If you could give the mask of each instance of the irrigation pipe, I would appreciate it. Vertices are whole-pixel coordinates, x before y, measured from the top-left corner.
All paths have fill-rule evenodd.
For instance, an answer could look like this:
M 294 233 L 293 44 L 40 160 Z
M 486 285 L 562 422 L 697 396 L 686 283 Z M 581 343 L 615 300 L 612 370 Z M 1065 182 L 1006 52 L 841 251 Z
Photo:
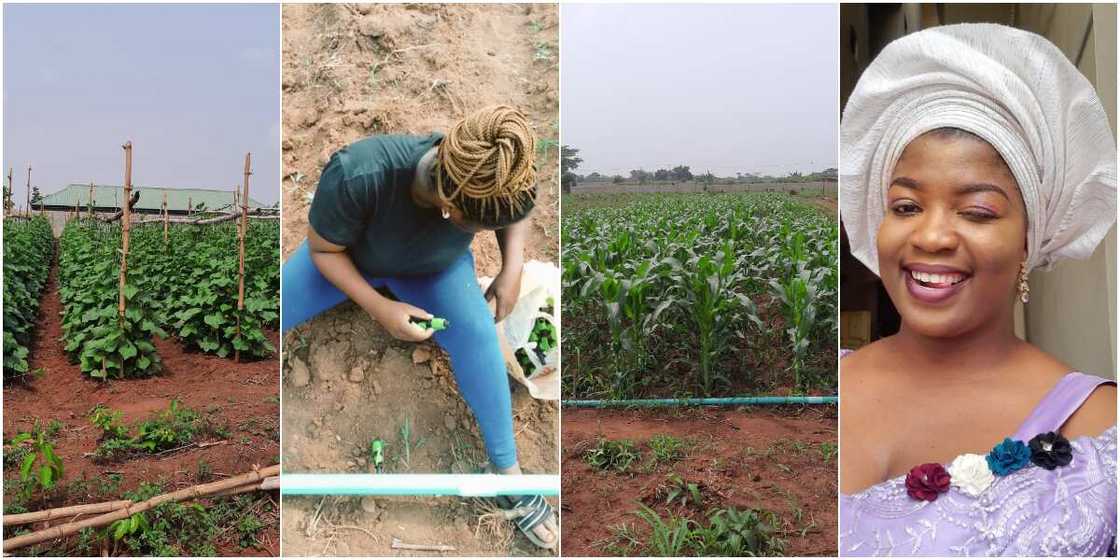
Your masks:
M 677 399 L 598 400 L 562 400 L 563 407 L 584 408 L 669 407 L 704 406 L 780 405 L 820 405 L 837 404 L 839 398 L 835 396 L 764 396 L 758 397 L 689 398 Z
M 440 474 L 284 474 L 281 478 L 281 496 L 316 495 L 386 496 L 446 496 L 479 497 L 534 495 L 555 496 L 559 494 L 560 481 L 558 475 Z

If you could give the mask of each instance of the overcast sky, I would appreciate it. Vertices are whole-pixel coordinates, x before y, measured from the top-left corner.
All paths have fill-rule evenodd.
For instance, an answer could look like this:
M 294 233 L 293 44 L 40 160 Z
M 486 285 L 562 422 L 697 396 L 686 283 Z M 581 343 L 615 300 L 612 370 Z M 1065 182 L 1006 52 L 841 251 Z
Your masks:
M 253 152 L 252 198 L 267 204 L 277 201 L 280 193 L 280 25 L 277 5 L 5 5 L 3 9 L 3 175 L 13 166 L 13 200 L 23 205 L 28 162 L 32 165 L 32 182 L 46 195 L 73 183 L 121 184 L 123 180 L 123 142 L 133 141 L 133 184 L 232 189 L 242 178 L 244 153 Z
M 693 172 L 729 176 L 738 171 L 782 175 L 794 170 L 807 172 L 836 166 L 838 122 L 838 8 L 832 5 L 616 5 L 568 4 L 561 5 L 561 111 L 563 144 L 578 148 L 584 161 L 577 173 L 627 174 L 633 168 L 652 170 L 677 164 L 690 165 Z

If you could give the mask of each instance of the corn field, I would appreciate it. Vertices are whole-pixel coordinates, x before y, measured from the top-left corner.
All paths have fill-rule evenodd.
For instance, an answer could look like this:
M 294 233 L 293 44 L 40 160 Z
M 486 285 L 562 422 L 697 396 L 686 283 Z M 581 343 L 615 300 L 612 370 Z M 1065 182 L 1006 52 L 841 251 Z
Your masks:
M 65 350 L 83 372 L 95 378 L 144 377 L 160 372 L 160 359 L 151 340 L 155 337 L 176 337 L 187 347 L 224 357 L 232 356 L 237 349 L 243 357 L 258 358 L 270 356 L 274 350 L 263 329 L 279 327 L 279 222 L 251 222 L 246 238 L 245 306 L 238 311 L 238 246 L 236 222 L 204 226 L 185 224 L 171 224 L 165 241 L 162 223 L 135 224 L 131 231 L 125 289 L 126 305 L 124 316 L 119 316 L 118 306 L 120 259 L 122 228 L 119 224 L 78 218 L 68 223 L 60 240 L 59 275 Z
M 836 218 L 781 192 L 741 194 L 671 194 L 639 195 L 621 207 L 601 207 L 565 212 L 562 225 L 564 326 L 562 333 L 565 398 L 621 399 L 645 396 L 711 396 L 719 394 L 759 394 L 785 386 L 794 392 L 835 391 L 838 267 L 838 226 Z

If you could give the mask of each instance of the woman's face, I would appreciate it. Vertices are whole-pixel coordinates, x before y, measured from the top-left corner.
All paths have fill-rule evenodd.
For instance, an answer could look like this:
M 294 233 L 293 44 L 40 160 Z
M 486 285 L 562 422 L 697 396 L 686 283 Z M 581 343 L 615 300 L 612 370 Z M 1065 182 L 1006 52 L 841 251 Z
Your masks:
M 971 136 L 934 133 L 922 135 L 907 146 L 894 170 L 887 196 L 887 210 L 877 236 L 880 276 L 905 325 L 926 336 L 947 337 L 963 335 L 983 325 L 1011 319 L 1020 268 L 1026 256 L 1026 212 L 1016 180 L 996 150 L 983 140 Z

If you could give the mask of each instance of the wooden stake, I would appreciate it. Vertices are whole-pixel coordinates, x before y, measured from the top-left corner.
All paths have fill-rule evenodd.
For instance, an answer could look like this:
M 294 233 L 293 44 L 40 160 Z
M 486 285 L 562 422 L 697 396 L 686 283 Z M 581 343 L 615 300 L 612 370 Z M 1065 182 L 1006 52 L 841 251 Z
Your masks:
M 188 209 L 187 216 L 190 217 L 192 213 L 193 209 L 192 203 L 193 205 L 192 197 L 188 196 Z
M 109 513 L 80 521 L 60 525 L 43 530 L 14 537 L 3 542 L 3 551 L 8 552 L 53 539 L 61 538 L 74 534 L 87 527 L 101 527 L 121 519 L 125 519 L 134 514 L 146 511 L 165 503 L 205 497 L 227 489 L 241 487 L 280 474 L 280 465 L 275 465 L 262 469 L 257 469 L 241 475 L 220 481 L 195 486 L 178 491 L 160 495 Z
M 63 507 L 27 513 L 7 515 L 3 516 L 3 527 L 21 525 L 43 521 L 50 521 L 85 514 L 103 513 L 117 510 L 131 505 L 133 502 L 129 500 L 118 500 L 98 503 Z
M 7 174 L 8 182 L 8 190 L 6 199 L 5 203 L 4 214 L 6 218 L 9 215 L 12 204 L 12 190 L 13 186 L 12 179 L 13 171 L 12 167 L 9 167 L 8 176 Z
M 130 141 L 121 147 L 125 150 L 124 200 L 122 206 L 122 248 L 119 281 L 119 300 L 118 304 L 119 322 L 123 324 L 125 315 L 126 303 L 126 297 L 125 293 L 126 283 L 127 257 L 129 249 L 130 215 L 131 183 L 132 149 L 132 145 Z
M 89 206 L 88 210 L 88 214 L 91 219 L 93 217 L 94 197 L 93 199 L 94 188 L 94 184 L 91 180 L 89 188 L 88 205 Z
M 168 238 L 168 225 L 167 202 L 167 195 L 166 190 L 163 194 L 163 200 L 162 207 L 164 230 L 164 241 L 166 245 Z
M 31 213 L 31 180 L 30 182 L 32 168 L 30 164 L 28 164 L 27 179 L 27 183 L 26 187 L 27 191 L 26 200 L 27 203 L 26 208 L 26 212 L 29 217 Z
M 249 189 L 249 178 L 251 174 L 251 153 L 247 153 L 245 157 L 243 189 L 245 193 L 240 197 L 241 207 L 241 218 L 239 228 L 239 273 L 238 277 L 239 289 L 237 308 L 237 322 L 236 339 L 240 338 L 241 334 L 240 323 L 241 314 L 244 308 L 244 276 L 245 254 L 245 240 L 247 232 L 248 214 L 248 208 L 247 204 Z M 235 348 L 235 361 L 239 361 L 239 350 Z

